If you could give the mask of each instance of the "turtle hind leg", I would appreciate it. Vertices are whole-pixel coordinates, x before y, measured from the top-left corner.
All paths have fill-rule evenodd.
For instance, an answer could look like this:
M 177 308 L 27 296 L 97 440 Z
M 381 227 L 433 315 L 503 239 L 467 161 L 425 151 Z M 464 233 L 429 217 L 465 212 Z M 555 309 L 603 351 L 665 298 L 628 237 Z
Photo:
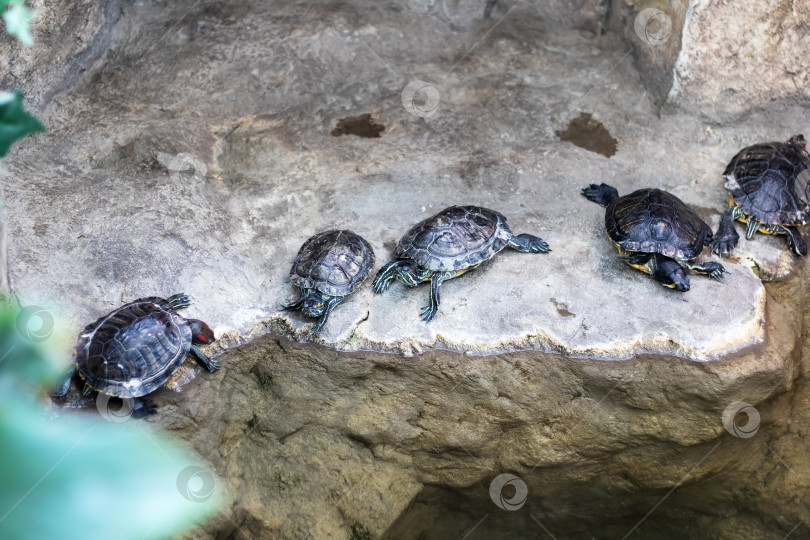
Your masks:
M 395 278 L 398 270 L 403 261 L 399 260 L 396 260 L 390 262 L 381 268 L 376 275 L 373 281 L 373 289 L 375 293 L 383 293 L 390 287 L 391 283 Z
M 717 231 L 711 244 L 711 251 L 720 256 L 727 256 L 736 247 L 739 240 L 739 235 L 734 227 L 734 222 L 736 211 L 736 207 L 730 207 L 722 216 Z
M 75 364 L 71 364 L 71 366 L 65 372 L 62 379 L 59 382 L 52 390 L 50 393 L 51 397 L 64 397 L 67 393 L 69 389 L 72 378 L 75 372 Z
M 507 245 L 511 248 L 520 252 L 533 253 L 547 253 L 551 250 L 546 242 L 539 237 L 528 234 L 522 234 L 518 235 L 513 235 L 510 239 Z
M 151 399 L 145 398 L 135 398 L 134 400 L 133 409 L 131 413 L 132 418 L 144 418 L 153 415 L 157 412 L 157 407 Z
M 182 293 L 171 296 L 167 300 L 169 306 L 174 310 L 179 310 L 184 309 L 192 305 L 188 296 Z
M 689 269 L 697 273 L 708 276 L 713 279 L 725 283 L 723 276 L 724 273 L 728 273 L 722 265 L 722 264 L 716 262 L 694 263 L 687 261 L 682 264 Z
M 592 184 L 587 188 L 583 188 L 582 191 L 583 196 L 592 201 L 603 206 L 607 206 L 612 201 L 619 197 L 618 192 L 615 188 L 603 183 L 600 185 Z
M 326 322 L 331 312 L 342 302 L 344 297 L 330 297 L 327 301 L 323 312 L 316 322 L 313 326 L 309 333 L 310 336 L 319 332 L 322 328 Z
M 190 351 L 200 363 L 208 369 L 212 373 L 218 370 L 219 366 L 218 362 L 204 354 L 196 345 L 191 345 Z
M 761 222 L 752 216 L 748 217 L 746 232 L 746 239 L 751 241 L 756 231 L 760 228 Z
M 805 256 L 807 253 L 807 247 L 799 227 L 783 227 L 783 231 L 786 236 L 789 246 L 793 252 L 800 256 Z
M 429 300 L 429 304 L 421 309 L 421 317 L 424 322 L 429 322 L 434 318 L 437 313 L 440 302 L 440 294 L 439 290 L 444 278 L 438 273 L 434 273 L 431 278 L 431 284 Z

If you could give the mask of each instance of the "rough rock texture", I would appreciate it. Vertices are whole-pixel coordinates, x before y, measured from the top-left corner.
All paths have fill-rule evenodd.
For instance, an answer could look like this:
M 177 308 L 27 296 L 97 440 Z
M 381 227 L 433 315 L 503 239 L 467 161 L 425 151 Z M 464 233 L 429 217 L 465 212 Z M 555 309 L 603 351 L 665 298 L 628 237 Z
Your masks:
M 0 66 L 4 66 L 0 74 L 0 89 L 24 88 L 27 100 L 35 107 L 47 105 L 58 92 L 72 87 L 76 79 L 109 45 L 110 29 L 119 16 L 119 1 L 98 2 L 85 0 L 67 2 L 56 0 L 33 0 L 25 3 L 35 14 L 30 23 L 31 30 L 36 46 L 27 48 L 15 38 L 0 32 Z
M 693 206 L 715 229 L 727 197 L 719 174 L 739 147 L 802 132 L 806 110 L 780 102 L 731 124 L 713 128 L 688 111 L 659 113 L 619 34 L 584 30 L 588 23 L 530 16 L 529 5 L 491 23 L 421 3 L 193 2 L 128 4 L 112 32 L 104 61 L 42 110 L 49 132 L 26 140 L 4 163 L 11 288 L 24 304 L 44 304 L 59 311 L 60 330 L 71 334 L 107 310 L 138 296 L 187 292 L 195 303 L 186 313 L 207 320 L 217 331 L 222 369 L 213 375 L 185 366 L 181 391 L 160 390 L 155 422 L 189 440 L 218 473 L 231 501 L 222 514 L 190 537 L 300 538 L 443 537 L 468 535 L 478 522 L 489 537 L 538 537 L 538 527 L 551 527 L 556 538 L 624 537 L 646 515 L 636 534 L 681 539 L 683 522 L 711 537 L 781 538 L 797 526 L 807 528 L 808 474 L 798 457 L 807 446 L 805 433 L 785 419 L 808 409 L 805 402 L 789 397 L 803 360 L 806 262 L 789 254 L 783 238 L 758 236 L 724 262 L 730 273 L 724 285 L 693 275 L 691 292 L 676 295 L 619 261 L 603 229 L 603 210 L 578 194 L 587 184 L 608 182 L 624 193 L 643 186 L 667 188 Z M 287 277 L 294 254 L 310 234 L 330 227 L 350 228 L 371 242 L 381 267 L 408 226 L 450 204 L 481 204 L 505 213 L 513 230 L 541 235 L 555 250 L 546 256 L 505 252 L 473 272 L 445 284 L 439 314 L 429 326 L 417 318 L 428 291 L 395 285 L 383 296 L 365 286 L 334 312 L 316 344 L 298 344 L 312 322 L 276 309 L 296 294 Z M 555 134 L 585 111 L 619 142 L 611 159 L 560 140 Z M 529 487 L 524 509 L 507 513 L 494 506 L 487 491 L 491 479 L 504 471 L 518 475 Z M 723 427 L 722 411 L 738 400 L 761 409 L 763 437 L 735 438 Z M 384 128 L 378 138 L 331 134 L 341 120 L 366 114 Z M 93 407 L 73 391 L 67 402 Z M 492 18 L 514 6 L 499 3 Z M 787 460 L 791 475 L 771 455 Z
M 717 122 L 732 122 L 748 113 L 752 107 L 758 107 L 774 100 L 810 103 L 810 3 L 798 0 L 770 0 L 755 2 L 740 0 L 721 2 L 700 0 L 695 2 L 689 13 L 683 37 L 683 45 L 675 67 L 675 82 L 671 95 L 671 101 L 688 108 L 698 109 Z
M 684 25 L 690 5 L 689 0 L 673 0 L 665 2 L 658 0 L 625 0 L 615 3 L 620 14 L 618 25 L 623 28 L 623 34 L 629 46 L 643 84 L 656 104 L 662 105 L 669 97 L 674 81 L 674 67 L 679 58 L 681 50 Z
M 621 46 L 613 37 L 550 30 L 542 19 L 505 17 L 481 44 L 478 32 L 441 33 L 447 23 L 428 15 L 372 5 L 356 12 L 362 17 L 347 35 L 334 29 L 347 12 L 331 5 L 231 6 L 211 4 L 192 9 L 180 22 L 151 6 L 135 6 L 119 27 L 105 63 L 71 94 L 53 103 L 47 133 L 21 148 L 8 166 L 7 194 L 11 223 L 10 278 L 16 293 L 30 304 L 52 296 L 58 282 L 69 332 L 127 299 L 184 291 L 195 301 L 190 313 L 210 321 L 219 333 L 235 332 L 247 339 L 274 327 L 302 336 L 312 324 L 297 313 L 280 313 L 277 308 L 296 294 L 288 280 L 289 265 L 302 242 L 317 230 L 351 228 L 372 243 L 381 267 L 401 235 L 414 223 L 450 204 L 481 204 L 505 213 L 514 231 L 540 234 L 555 250 L 546 256 L 505 252 L 475 271 L 445 284 L 437 320 L 426 326 L 417 315 L 428 298 L 425 286 L 410 291 L 398 284 L 381 297 L 365 286 L 334 312 L 320 338 L 342 350 L 373 349 L 411 354 L 436 346 L 477 355 L 527 349 L 623 359 L 640 350 L 674 350 L 693 359 L 707 360 L 761 340 L 762 286 L 750 268 L 752 259 L 765 274 L 784 274 L 793 260 L 780 238 L 743 242 L 737 259 L 728 261 L 728 287 L 695 275 L 689 295 L 675 295 L 619 261 L 603 230 L 603 210 L 578 195 L 584 185 L 609 181 L 623 193 L 644 186 L 665 187 L 696 206 L 713 226 L 726 198 L 719 175 L 735 149 L 760 138 L 779 139 L 801 128 L 788 111 L 753 119 L 743 128 L 713 131 L 687 116 L 656 117 Z M 620 142 L 618 153 L 610 160 L 557 139 L 554 133 L 582 111 L 592 112 Z M 418 117 L 403 106 L 403 89 L 415 78 L 430 79 L 441 99 L 436 114 Z M 379 139 L 330 135 L 340 119 L 366 112 L 387 128 Z M 427 41 L 401 32 L 406 20 L 422 29 Z M 277 22 L 295 18 L 294 31 Z

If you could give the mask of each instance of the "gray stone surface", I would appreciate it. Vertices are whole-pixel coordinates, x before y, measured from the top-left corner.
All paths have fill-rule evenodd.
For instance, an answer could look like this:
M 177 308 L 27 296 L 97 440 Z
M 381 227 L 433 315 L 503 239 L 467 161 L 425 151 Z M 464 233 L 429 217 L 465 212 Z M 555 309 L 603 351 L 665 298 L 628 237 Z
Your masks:
M 93 63 L 109 44 L 110 29 L 120 15 L 118 2 L 110 1 L 101 3 L 85 0 L 66 2 L 54 0 L 32 0 L 25 3 L 34 13 L 30 26 L 36 46 L 27 48 L 20 41 L 4 32 L 0 32 L 0 66 L 4 66 L 0 74 L 0 88 L 8 90 L 23 88 L 30 103 L 43 107 L 50 103 L 55 94 L 72 86 L 78 76 Z
M 359 17 L 351 31 L 338 31 L 347 12 L 331 6 L 238 7 L 210 6 L 192 11 L 174 27 L 165 22 L 183 15 L 136 5 L 118 27 L 107 61 L 73 92 L 54 102 L 47 133 L 29 141 L 6 163 L 10 227 L 10 277 L 14 291 L 27 304 L 55 297 L 67 318 L 69 334 L 120 302 L 144 295 L 187 292 L 195 302 L 189 313 L 207 319 L 220 334 L 234 332 L 247 339 L 275 327 L 302 336 L 311 323 L 277 308 L 296 294 L 286 278 L 293 255 L 310 234 L 331 227 L 351 228 L 371 241 L 381 266 L 407 227 L 450 204 L 481 204 L 506 213 L 514 230 L 541 234 L 555 250 L 547 256 L 504 253 L 480 269 L 446 284 L 437 320 L 426 326 L 417 315 L 427 296 L 426 287 L 406 291 L 398 285 L 381 297 L 364 287 L 334 313 L 320 338 L 345 351 L 366 348 L 411 354 L 434 346 L 478 354 L 530 349 L 621 359 L 640 350 L 675 350 L 696 360 L 709 359 L 761 340 L 762 286 L 746 265 L 752 258 L 765 273 L 784 273 L 793 261 L 780 240 L 744 242 L 726 286 L 695 276 L 691 293 L 676 295 L 619 262 L 601 227 L 603 211 L 578 195 L 581 186 L 608 181 L 624 192 L 649 185 L 671 190 L 713 220 L 726 199 L 719 173 L 738 147 L 763 139 L 780 139 L 801 129 L 792 111 L 775 111 L 731 129 L 712 129 L 687 115 L 656 117 L 621 46 L 613 38 L 550 30 L 541 19 L 507 18 L 476 46 L 485 31 L 442 34 L 445 23 L 433 17 L 374 5 L 353 12 Z M 558 140 L 553 133 L 581 111 L 591 111 L 619 141 L 619 151 L 611 160 Z M 406 111 L 400 94 L 411 79 L 429 79 L 441 98 L 436 113 L 423 118 Z M 367 112 L 387 127 L 381 139 L 329 135 L 338 119 Z M 292 34 L 266 12 L 296 19 Z M 428 40 L 400 32 L 406 20 Z M 471 51 L 455 69 L 451 60 Z M 649 338 L 662 330 L 666 339 Z
M 636 534 L 681 539 L 684 521 L 709 537 L 782 538 L 795 527 L 807 527 L 806 430 L 790 421 L 807 413 L 803 305 L 807 293 L 805 264 L 789 254 L 781 237 L 741 241 L 725 286 L 694 275 L 690 293 L 674 294 L 619 261 L 603 229 L 603 210 L 578 194 L 586 184 L 608 182 L 624 193 L 642 187 L 662 187 L 681 197 L 715 227 L 727 199 L 719 174 L 741 146 L 802 132 L 806 110 L 781 102 L 719 127 L 705 123 L 701 112 L 658 110 L 620 35 L 599 33 L 574 17 L 534 17 L 521 6 L 496 25 L 449 3 L 291 3 L 183 1 L 127 4 L 102 63 L 78 75 L 77 84 L 40 110 L 49 132 L 25 140 L 4 163 L 11 288 L 24 304 L 50 305 L 68 336 L 101 314 L 136 296 L 187 292 L 195 302 L 187 314 L 208 320 L 222 340 L 212 348 L 223 368 L 213 375 L 187 364 L 172 387 L 154 395 L 160 411 L 152 421 L 189 441 L 215 469 L 230 500 L 223 512 L 188 538 L 433 538 L 464 537 L 479 524 L 485 537 L 538 537 L 537 521 L 559 538 L 622 537 L 653 509 Z M 502 211 L 515 231 L 539 234 L 555 249 L 548 256 L 506 252 L 468 275 L 445 283 L 439 316 L 428 326 L 417 318 L 428 291 L 396 285 L 382 297 L 364 287 L 335 312 L 315 345 L 297 343 L 312 323 L 276 309 L 296 294 L 286 275 L 301 242 L 325 227 L 352 228 L 370 241 L 382 266 L 408 226 L 450 204 L 480 204 Z M 590 112 L 618 141 L 618 152 L 610 159 L 561 141 L 554 135 L 582 112 Z M 525 480 L 530 494 L 523 512 L 503 514 L 488 497 L 490 480 L 507 471 Z M 735 401 L 746 401 L 762 412 L 762 433 L 749 439 L 731 436 L 723 427 L 722 412 Z M 367 113 L 386 128 L 378 139 L 330 135 L 340 119 Z M 403 100 L 403 90 L 415 79 L 433 85 Z M 73 388 L 67 406 L 93 407 Z M 513 4 L 500 2 L 494 14 L 504 15 Z

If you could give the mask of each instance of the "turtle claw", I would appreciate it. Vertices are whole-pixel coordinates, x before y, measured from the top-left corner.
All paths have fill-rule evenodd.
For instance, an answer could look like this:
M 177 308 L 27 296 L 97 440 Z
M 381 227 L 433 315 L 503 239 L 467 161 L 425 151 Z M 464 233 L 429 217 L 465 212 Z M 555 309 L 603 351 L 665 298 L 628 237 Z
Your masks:
M 375 280 L 373 284 L 373 289 L 375 293 L 382 293 L 386 292 L 389 288 L 391 284 L 391 280 L 384 279 L 380 280 Z
M 723 213 L 717 232 L 713 235 L 714 237 L 711 242 L 711 252 L 721 257 L 728 256 L 736 247 L 739 240 L 739 235 L 734 227 L 734 209 L 732 208 Z
M 439 308 L 431 305 L 427 305 L 422 308 L 421 313 L 421 317 L 424 322 L 430 322 L 435 316 Z
M 728 273 L 725 269 L 720 263 L 713 262 L 709 262 L 702 265 L 698 270 L 706 275 L 715 280 L 725 284 L 724 273 Z

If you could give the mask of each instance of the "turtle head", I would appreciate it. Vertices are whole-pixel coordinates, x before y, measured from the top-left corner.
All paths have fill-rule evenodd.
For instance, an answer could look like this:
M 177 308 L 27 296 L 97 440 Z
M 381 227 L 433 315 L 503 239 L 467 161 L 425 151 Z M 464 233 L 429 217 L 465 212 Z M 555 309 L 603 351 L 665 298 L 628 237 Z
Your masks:
M 803 135 L 799 134 L 790 138 L 786 143 L 799 147 L 802 151 L 806 151 L 806 141 Z
M 322 294 L 315 292 L 303 301 L 301 308 L 302 312 L 308 317 L 315 318 L 319 318 L 323 313 L 326 308 L 326 299 Z
M 673 289 L 680 292 L 684 292 L 689 291 L 690 287 L 689 279 L 681 265 L 674 260 L 666 258 L 658 263 L 653 274 L 654 278 L 665 287 Z
M 216 339 L 214 333 L 206 323 L 200 320 L 194 319 L 188 319 L 189 325 L 192 331 L 192 343 L 197 344 L 208 344 L 213 343 Z
M 409 260 L 404 260 L 397 266 L 396 273 L 396 278 L 408 287 L 416 287 L 424 278 L 419 266 L 415 261 L 408 259 Z

